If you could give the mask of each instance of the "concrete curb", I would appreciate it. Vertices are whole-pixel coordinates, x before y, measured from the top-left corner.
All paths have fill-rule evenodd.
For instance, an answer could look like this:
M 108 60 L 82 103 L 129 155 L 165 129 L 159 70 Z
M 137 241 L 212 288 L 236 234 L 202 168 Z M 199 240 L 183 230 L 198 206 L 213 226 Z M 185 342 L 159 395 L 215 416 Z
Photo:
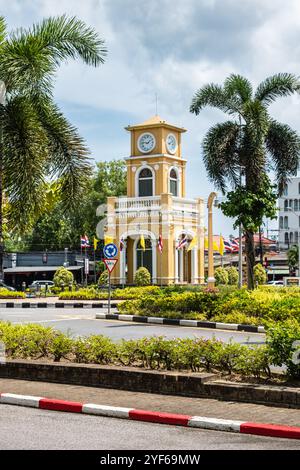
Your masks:
M 92 303 L 76 302 L 72 303 L 60 302 L 51 303 L 45 302 L 34 302 L 36 303 L 30 302 L 0 302 L 0 308 L 107 308 L 107 303 L 100 302 L 98 303 Z M 116 308 L 118 304 L 111 303 L 111 308 Z
M 232 324 L 217 322 L 203 321 L 193 320 L 179 319 L 175 319 L 156 317 L 149 317 L 136 315 L 114 314 L 96 313 L 96 319 L 101 319 L 138 322 L 139 323 L 159 324 L 168 325 L 191 327 L 214 329 L 230 330 L 235 331 L 243 331 L 251 333 L 265 333 L 265 330 L 263 326 L 258 326 L 239 324 Z
M 294 439 L 300 439 L 300 427 L 247 422 L 233 420 L 221 419 L 197 416 L 193 416 L 170 413 L 142 410 L 130 408 L 109 406 L 93 404 L 85 404 L 62 400 L 44 398 L 26 395 L 19 395 L 7 393 L 0 393 L 0 404 L 5 404 L 23 406 L 58 411 L 89 414 L 107 417 L 112 417 L 163 424 L 176 425 L 195 428 L 215 430 L 232 432 L 264 436 Z

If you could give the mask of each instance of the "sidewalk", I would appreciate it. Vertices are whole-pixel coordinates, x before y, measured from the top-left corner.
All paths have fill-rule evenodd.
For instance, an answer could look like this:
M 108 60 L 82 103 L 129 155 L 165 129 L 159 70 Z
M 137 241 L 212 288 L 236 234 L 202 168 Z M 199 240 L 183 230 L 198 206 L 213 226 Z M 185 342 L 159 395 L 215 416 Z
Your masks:
M 37 396 L 76 402 L 91 403 L 95 404 L 164 412 L 195 416 L 204 416 L 214 418 L 274 424 L 290 426 L 300 426 L 300 410 L 295 409 L 281 408 L 245 403 L 220 401 L 213 399 L 192 398 L 124 391 L 120 390 L 106 389 L 40 382 L 36 382 L 10 379 L 0 379 L 0 393 L 8 393 Z

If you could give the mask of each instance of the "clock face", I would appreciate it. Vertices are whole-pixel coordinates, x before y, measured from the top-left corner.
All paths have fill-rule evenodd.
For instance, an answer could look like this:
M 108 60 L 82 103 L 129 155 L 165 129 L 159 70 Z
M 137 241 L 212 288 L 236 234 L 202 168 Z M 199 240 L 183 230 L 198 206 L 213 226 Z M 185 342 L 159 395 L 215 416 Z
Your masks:
M 177 142 L 176 138 L 174 134 L 168 134 L 166 141 L 166 143 L 167 149 L 169 153 L 173 154 L 176 152 L 177 148 Z
M 139 151 L 143 153 L 148 153 L 154 149 L 156 143 L 154 135 L 150 133 L 143 133 L 145 134 L 141 134 L 139 138 L 137 143 Z

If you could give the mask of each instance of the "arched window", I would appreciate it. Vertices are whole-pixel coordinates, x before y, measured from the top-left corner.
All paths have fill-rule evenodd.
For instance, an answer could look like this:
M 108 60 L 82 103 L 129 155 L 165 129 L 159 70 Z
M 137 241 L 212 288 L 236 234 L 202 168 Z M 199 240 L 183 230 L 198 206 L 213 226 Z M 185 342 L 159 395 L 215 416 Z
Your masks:
M 170 194 L 171 192 L 173 196 L 178 196 L 178 178 L 176 170 L 173 167 L 170 172 Z
M 286 198 L 284 201 L 284 211 L 287 211 L 289 206 L 288 201 Z
M 138 196 L 142 197 L 153 196 L 153 176 L 152 171 L 148 168 L 143 168 L 140 172 L 138 176 Z
M 298 211 L 299 210 L 298 199 L 295 199 L 294 202 L 294 211 Z
M 283 218 L 284 217 L 280 216 L 279 221 L 279 228 L 282 229 L 283 229 Z
M 298 232 L 295 232 L 294 235 L 294 240 L 295 244 L 298 244 L 299 235 Z
M 284 218 L 284 228 L 287 229 L 288 227 L 288 218 L 286 215 Z
M 293 243 L 293 232 L 290 232 L 290 243 Z
M 289 236 L 288 232 L 285 232 L 285 244 L 289 245 Z

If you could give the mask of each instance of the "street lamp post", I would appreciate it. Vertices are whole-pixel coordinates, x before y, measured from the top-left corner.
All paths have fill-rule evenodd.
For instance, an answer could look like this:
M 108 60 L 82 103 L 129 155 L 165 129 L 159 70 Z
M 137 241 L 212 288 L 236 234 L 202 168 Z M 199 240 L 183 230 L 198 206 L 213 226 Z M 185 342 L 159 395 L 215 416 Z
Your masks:
M 212 209 L 214 200 L 216 198 L 217 194 L 213 192 L 209 194 L 207 206 L 208 210 L 208 287 L 210 288 L 214 288 L 215 286 L 214 270 L 213 247 L 213 218 L 212 220 L 213 213 Z

